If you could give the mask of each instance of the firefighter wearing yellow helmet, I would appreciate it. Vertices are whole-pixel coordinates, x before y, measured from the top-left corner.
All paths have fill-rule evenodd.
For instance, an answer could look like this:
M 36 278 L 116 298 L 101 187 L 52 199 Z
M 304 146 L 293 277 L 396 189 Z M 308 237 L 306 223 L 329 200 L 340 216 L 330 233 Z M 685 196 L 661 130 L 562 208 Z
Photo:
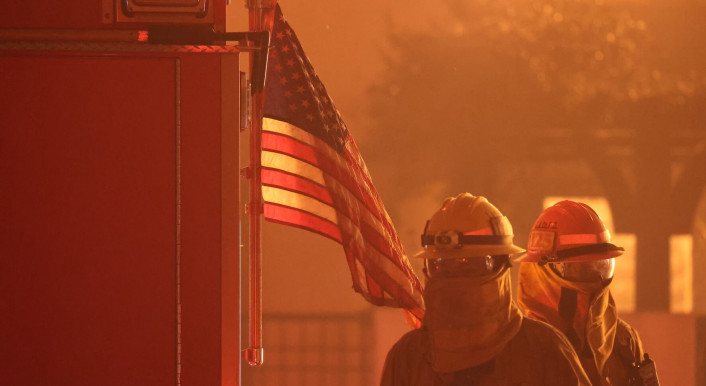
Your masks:
M 622 254 L 624 249 L 612 243 L 610 233 L 601 218 L 586 204 L 567 200 L 559 202 L 543 211 L 534 224 L 529 237 L 527 252 L 516 259 L 520 264 L 518 284 L 518 303 L 527 316 L 551 324 L 565 334 L 578 354 L 584 369 L 594 386 L 612 385 L 621 386 L 659 386 L 654 364 L 643 351 L 642 343 L 636 331 L 617 316 L 615 303 L 609 289 L 613 276 L 616 258 Z
M 554 386 L 589 385 L 588 380 L 571 345 L 559 331 L 545 323 L 524 318 L 512 298 L 510 280 L 510 256 L 524 251 L 513 244 L 512 228 L 507 218 L 483 197 L 464 193 L 445 200 L 442 206 L 429 220 L 422 235 L 423 250 L 415 256 L 424 259 L 427 279 L 424 295 L 426 311 L 421 328 L 409 332 L 400 338 L 387 355 L 381 381 L 381 386 L 479 385 L 519 385 Z

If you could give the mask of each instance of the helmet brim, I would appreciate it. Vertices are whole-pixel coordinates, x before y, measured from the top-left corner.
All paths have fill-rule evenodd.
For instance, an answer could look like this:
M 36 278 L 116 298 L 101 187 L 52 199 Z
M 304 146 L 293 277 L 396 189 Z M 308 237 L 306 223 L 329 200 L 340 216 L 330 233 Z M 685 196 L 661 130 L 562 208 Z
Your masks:
M 622 249 L 614 246 L 616 249 L 599 253 L 585 254 L 558 260 L 560 262 L 580 262 L 600 260 L 621 256 L 624 252 Z M 535 263 L 541 261 L 545 253 L 541 251 L 533 251 L 529 250 L 516 257 L 513 261 L 521 263 L 526 262 Z M 547 262 L 552 262 L 551 260 L 547 260 Z
M 413 257 L 416 258 L 430 259 L 445 258 L 453 259 L 457 258 L 478 257 L 483 257 L 489 255 L 514 255 L 525 252 L 525 250 L 515 245 L 512 244 L 508 245 L 473 245 L 455 249 L 441 249 L 431 246 L 424 249 L 416 253 Z

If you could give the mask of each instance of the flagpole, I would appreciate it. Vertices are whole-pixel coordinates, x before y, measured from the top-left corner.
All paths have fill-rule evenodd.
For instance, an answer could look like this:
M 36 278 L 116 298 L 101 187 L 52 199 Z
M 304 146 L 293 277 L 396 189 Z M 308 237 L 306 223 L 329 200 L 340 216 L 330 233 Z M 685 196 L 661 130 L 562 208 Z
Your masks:
M 249 175 L 251 179 L 249 188 L 250 202 L 248 206 L 249 224 L 249 347 L 243 352 L 244 358 L 251 366 L 260 366 L 264 360 L 264 353 L 262 345 L 262 285 L 261 280 L 262 276 L 261 221 L 261 216 L 263 212 L 263 202 L 261 184 L 261 176 L 262 124 L 264 101 L 264 83 L 252 85 L 252 124 L 249 147 L 250 161 Z M 247 6 L 249 10 L 249 28 L 251 32 L 271 31 L 274 11 L 276 0 L 247 0 Z M 266 59 L 262 61 L 265 65 L 257 68 L 259 64 L 251 54 L 250 61 L 251 79 L 258 83 L 256 78 L 264 79 L 264 73 L 260 73 L 266 70 Z M 259 77 L 253 75 L 259 73 Z M 270 43 L 268 38 L 266 43 Z M 265 50 L 265 55 L 269 52 Z

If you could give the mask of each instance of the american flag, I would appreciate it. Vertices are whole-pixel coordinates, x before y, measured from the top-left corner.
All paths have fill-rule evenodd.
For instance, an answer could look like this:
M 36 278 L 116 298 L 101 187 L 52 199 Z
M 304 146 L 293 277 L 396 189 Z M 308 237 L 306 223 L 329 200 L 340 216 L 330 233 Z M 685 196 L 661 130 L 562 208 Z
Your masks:
M 372 304 L 404 308 L 421 321 L 424 312 L 421 286 L 411 267 L 391 221 L 377 192 L 357 147 L 346 126 L 302 49 L 296 36 L 277 5 L 275 11 L 266 81 L 262 142 L 262 191 L 264 203 L 264 217 L 269 221 L 298 227 L 318 233 L 342 244 L 352 277 L 354 289 Z

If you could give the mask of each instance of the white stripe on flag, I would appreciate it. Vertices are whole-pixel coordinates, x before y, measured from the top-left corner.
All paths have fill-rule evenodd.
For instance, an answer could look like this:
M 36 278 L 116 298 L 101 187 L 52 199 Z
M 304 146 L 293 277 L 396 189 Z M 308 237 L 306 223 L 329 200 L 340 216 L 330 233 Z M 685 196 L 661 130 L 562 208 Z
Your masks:
M 338 217 L 334 208 L 322 202 L 311 197 L 294 192 L 269 186 L 262 186 L 262 192 L 264 201 L 278 204 L 302 210 L 326 219 L 335 224 L 338 224 Z
M 280 170 L 309 179 L 321 185 L 326 186 L 330 193 L 337 196 L 344 201 L 347 206 L 373 229 L 383 237 L 385 238 L 389 237 L 383 225 L 374 214 L 343 185 L 334 178 L 315 166 L 285 154 L 263 151 L 262 154 L 262 166 Z M 392 247 L 399 252 L 398 248 Z
M 263 167 L 281 170 L 297 175 L 301 176 L 324 186 L 327 185 L 323 175 L 323 171 L 317 167 L 288 155 L 267 151 L 262 151 L 261 163 Z

